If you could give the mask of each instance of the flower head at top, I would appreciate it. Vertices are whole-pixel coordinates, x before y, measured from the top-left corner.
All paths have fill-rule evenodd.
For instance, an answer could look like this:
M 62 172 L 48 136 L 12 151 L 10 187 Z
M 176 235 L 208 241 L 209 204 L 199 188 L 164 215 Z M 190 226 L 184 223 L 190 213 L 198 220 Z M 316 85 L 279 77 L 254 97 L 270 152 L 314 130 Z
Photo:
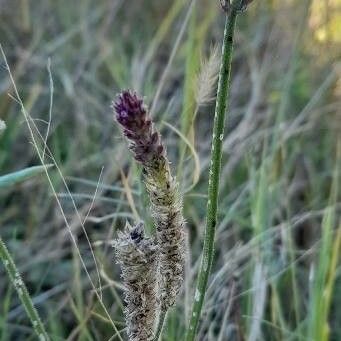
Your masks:
M 161 143 L 159 134 L 154 129 L 146 107 L 143 102 L 143 99 L 134 92 L 129 90 L 124 90 L 118 95 L 116 100 L 113 105 L 117 122 L 122 126 L 124 134 L 131 143 L 130 148 L 133 152 L 136 160 L 143 163 L 148 162 L 162 155 L 164 149 Z
M 119 123 L 125 127 L 129 129 L 134 129 L 141 128 L 144 124 L 146 116 L 146 108 L 143 103 L 143 99 L 138 96 L 135 92 L 128 90 L 124 90 L 118 95 L 116 100 L 113 104 L 116 114 L 116 118 Z

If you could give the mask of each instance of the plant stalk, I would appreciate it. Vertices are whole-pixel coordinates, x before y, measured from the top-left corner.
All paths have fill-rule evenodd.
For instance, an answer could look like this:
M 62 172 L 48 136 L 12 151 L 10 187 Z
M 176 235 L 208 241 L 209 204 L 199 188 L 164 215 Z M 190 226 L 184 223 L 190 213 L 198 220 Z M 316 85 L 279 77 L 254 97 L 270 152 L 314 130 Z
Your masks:
M 12 258 L 4 242 L 0 236 L 0 258 L 2 261 L 10 279 L 10 280 L 18 294 L 19 298 L 23 305 L 29 318 L 38 337 L 39 341 L 46 341 L 50 340 L 50 339 L 40 318 L 37 311 L 34 306 L 28 291 Z
M 186 341 L 192 341 L 194 340 L 200 317 L 203 304 L 209 276 L 212 265 L 214 254 L 214 244 L 217 221 L 219 182 L 221 169 L 222 147 L 226 112 L 228 107 L 230 82 L 231 65 L 235 24 L 240 4 L 240 0 L 234 0 L 228 15 L 226 17 L 222 50 L 222 56 L 219 77 L 215 111 L 213 133 L 211 149 L 211 162 L 209 175 L 208 194 L 206 225 L 202 257 L 199 271 L 190 321 L 186 337 Z
M 159 320 L 157 325 L 155 335 L 153 341 L 158 341 L 160 338 L 163 328 L 166 318 L 166 311 L 162 311 L 160 314 Z

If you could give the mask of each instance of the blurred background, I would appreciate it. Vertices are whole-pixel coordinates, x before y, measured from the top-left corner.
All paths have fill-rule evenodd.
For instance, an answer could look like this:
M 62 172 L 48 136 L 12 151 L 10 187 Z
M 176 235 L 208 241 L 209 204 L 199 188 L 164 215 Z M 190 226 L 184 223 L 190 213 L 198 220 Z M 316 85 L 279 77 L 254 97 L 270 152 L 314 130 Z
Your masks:
M 163 340 L 182 340 L 188 319 L 201 250 L 205 218 L 207 183 L 216 84 L 224 22 L 224 15 L 217 0 L 132 1 L 114 0 L 50 1 L 0 0 L 0 41 L 22 102 L 32 119 L 29 123 L 35 138 L 35 147 L 15 93 L 4 58 L 0 58 L 0 117 L 8 126 L 0 136 L 0 175 L 40 164 L 36 149 L 44 150 L 43 141 L 48 141 L 43 162 L 58 164 L 49 170 L 50 184 L 44 174 L 12 187 L 0 190 L 0 234 L 13 255 L 52 340 L 119 340 L 97 299 L 83 266 L 87 269 L 95 287 L 101 286 L 104 303 L 124 339 L 123 301 L 119 267 L 115 264 L 112 240 L 127 221 L 145 220 L 151 234 L 153 229 L 140 170 L 127 151 L 126 144 L 113 118 L 111 102 L 121 89 L 133 88 L 145 97 L 157 126 L 166 142 L 172 169 L 177 176 L 184 194 L 184 214 L 187 220 L 188 242 L 191 252 L 188 262 L 185 284 L 176 308 L 169 314 Z M 216 255 L 197 340 L 341 340 L 340 203 L 339 179 L 341 148 L 341 0 L 255 0 L 238 19 L 233 63 L 230 111 L 227 118 L 220 192 Z M 0 263 L 0 340 L 35 340 L 32 327 Z

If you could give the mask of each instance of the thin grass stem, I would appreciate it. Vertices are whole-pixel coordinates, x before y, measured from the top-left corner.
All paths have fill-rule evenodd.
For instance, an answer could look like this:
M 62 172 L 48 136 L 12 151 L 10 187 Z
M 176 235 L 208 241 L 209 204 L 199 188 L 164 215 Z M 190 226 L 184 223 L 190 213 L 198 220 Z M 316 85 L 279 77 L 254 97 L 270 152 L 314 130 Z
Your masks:
M 203 304 L 209 276 L 213 260 L 214 252 L 214 247 L 215 231 L 217 223 L 218 196 L 219 188 L 219 181 L 221 169 L 222 147 L 224 132 L 225 118 L 229 100 L 230 77 L 234 32 L 237 14 L 240 7 L 240 0 L 235 0 L 232 4 L 230 13 L 226 17 L 222 50 L 222 56 L 220 68 L 214 122 L 211 151 L 211 163 L 209 175 L 208 194 L 206 224 L 203 251 L 192 309 L 192 312 L 186 337 L 186 341 L 193 341 L 195 336 L 198 325 Z
M 157 325 L 155 333 L 155 337 L 154 337 L 153 341 L 158 341 L 161 335 L 166 318 L 167 313 L 166 311 L 162 311 L 160 314 L 159 320 Z
M 15 264 L 15 263 L 4 242 L 0 236 L 0 257 L 2 261 L 7 272 L 11 282 L 15 289 L 25 309 L 27 314 L 38 337 L 39 341 L 46 341 L 50 339 L 40 318 L 37 311 L 34 306 L 28 291 Z

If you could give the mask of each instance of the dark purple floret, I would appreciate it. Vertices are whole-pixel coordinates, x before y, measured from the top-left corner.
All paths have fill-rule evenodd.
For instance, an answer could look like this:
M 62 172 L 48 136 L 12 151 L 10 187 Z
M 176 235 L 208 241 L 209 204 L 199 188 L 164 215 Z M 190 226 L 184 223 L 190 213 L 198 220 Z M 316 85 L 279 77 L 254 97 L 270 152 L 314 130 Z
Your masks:
M 142 123 L 145 118 L 146 114 L 146 109 L 143 103 L 143 99 L 138 97 L 136 93 L 128 90 L 124 90 L 123 92 L 118 95 L 117 99 L 114 103 L 114 107 L 116 114 L 116 118 L 119 123 L 125 126 L 130 127 L 128 126 L 134 123 L 138 125 Z
M 124 90 L 118 95 L 116 100 L 113 105 L 117 122 L 122 126 L 125 137 L 131 142 L 130 147 L 134 154 L 136 160 L 140 162 L 145 163 L 156 159 L 163 155 L 163 151 L 164 149 L 160 141 L 160 137 L 158 132 L 154 131 L 153 125 L 147 111 L 147 107 L 143 104 L 143 99 L 134 92 L 129 90 Z
M 130 236 L 133 241 L 137 244 L 144 238 L 144 225 L 141 221 L 141 223 L 138 223 L 130 232 Z

